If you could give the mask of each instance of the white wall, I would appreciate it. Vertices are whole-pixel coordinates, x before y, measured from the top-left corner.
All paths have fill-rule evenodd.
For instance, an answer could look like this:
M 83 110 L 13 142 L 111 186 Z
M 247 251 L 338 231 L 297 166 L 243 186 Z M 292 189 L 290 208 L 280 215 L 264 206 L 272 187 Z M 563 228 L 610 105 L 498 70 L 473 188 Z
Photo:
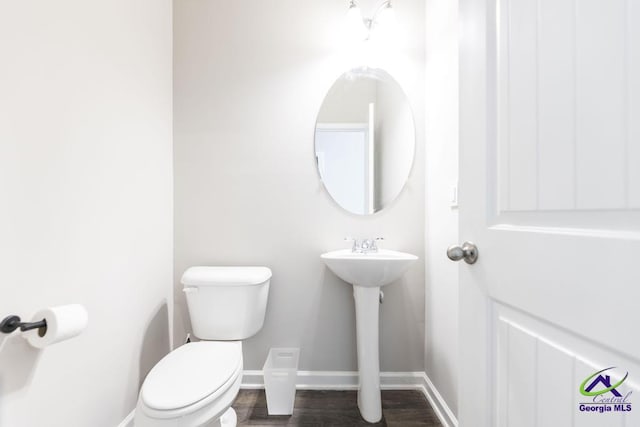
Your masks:
M 0 426 L 114 427 L 134 408 L 140 382 L 152 365 L 168 351 L 172 311 L 171 4 L 169 0 L 49 1 L 4 1 L 0 1 L 0 246 L 0 317 L 14 313 L 28 319 L 42 307 L 79 302 L 89 310 L 89 327 L 81 336 L 38 352 L 28 346 L 21 336 L 0 337 Z
M 313 139 L 316 117 L 325 95 L 338 76 L 353 66 L 362 65 L 362 51 L 354 52 L 342 36 L 340 25 L 348 4 L 342 0 L 315 1 L 285 0 L 269 2 L 257 0 L 189 0 L 174 2 L 175 141 L 175 247 L 176 339 L 183 339 L 190 325 L 178 278 L 188 266 L 200 264 L 254 264 L 270 266 L 274 272 L 264 330 L 244 344 L 246 369 L 261 369 L 270 346 L 301 346 L 301 370 L 356 370 L 354 305 L 351 288 L 325 269 L 318 256 L 325 251 L 348 246 L 342 240 L 345 235 L 385 236 L 385 246 L 418 254 L 420 259 L 401 282 L 388 287 L 381 311 L 381 369 L 388 371 L 424 370 L 424 162 L 415 162 L 407 187 L 392 206 L 370 217 L 353 216 L 338 207 L 322 187 L 315 165 Z M 402 84 L 417 118 L 424 117 L 424 13 L 422 0 L 400 1 L 396 7 L 402 38 L 391 50 L 370 51 L 369 65 L 384 67 Z M 424 159 L 424 122 L 417 119 L 417 159 Z M 368 15 L 375 4 L 360 2 Z
M 397 90 L 395 85 L 377 83 L 377 98 L 378 102 L 376 114 L 377 126 L 377 140 L 383 142 L 376 145 L 379 150 L 376 154 L 376 160 L 378 164 L 376 172 L 376 180 L 378 185 L 376 203 L 384 207 L 393 201 L 404 181 L 406 172 L 414 162 L 415 147 L 413 142 L 415 133 L 415 119 L 403 92 Z
M 448 260 L 445 253 L 448 246 L 458 242 L 458 211 L 450 207 L 451 190 L 457 184 L 458 170 L 458 22 L 457 1 L 443 0 L 427 0 L 426 5 L 426 230 L 426 319 L 425 362 L 426 372 L 452 411 L 457 414 L 458 374 L 458 264 Z
M 348 80 L 341 78 L 335 82 L 327 92 L 317 116 L 318 123 L 367 123 L 369 120 L 369 102 L 376 102 L 377 90 L 377 82 L 370 79 L 358 79 Z

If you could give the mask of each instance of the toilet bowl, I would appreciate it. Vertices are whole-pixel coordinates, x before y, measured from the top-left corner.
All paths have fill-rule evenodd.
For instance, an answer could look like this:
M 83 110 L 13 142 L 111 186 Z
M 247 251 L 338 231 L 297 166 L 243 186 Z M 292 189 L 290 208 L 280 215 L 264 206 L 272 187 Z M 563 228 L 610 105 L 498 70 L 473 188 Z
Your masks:
M 182 278 L 194 334 L 203 341 L 185 344 L 167 355 L 150 371 L 143 384 L 139 396 L 134 419 L 134 427 L 236 427 L 236 415 L 231 406 L 239 390 L 243 369 L 242 340 L 256 334 L 263 326 L 271 272 L 267 267 L 192 267 L 184 273 Z
M 147 377 L 141 390 L 136 413 L 136 426 L 177 426 L 184 427 L 216 425 L 210 421 L 219 418 L 229 409 L 239 390 L 242 371 L 242 349 L 241 342 L 210 342 L 204 341 L 183 345 L 162 359 L 152 370 Z M 236 425 L 227 423 L 224 427 Z

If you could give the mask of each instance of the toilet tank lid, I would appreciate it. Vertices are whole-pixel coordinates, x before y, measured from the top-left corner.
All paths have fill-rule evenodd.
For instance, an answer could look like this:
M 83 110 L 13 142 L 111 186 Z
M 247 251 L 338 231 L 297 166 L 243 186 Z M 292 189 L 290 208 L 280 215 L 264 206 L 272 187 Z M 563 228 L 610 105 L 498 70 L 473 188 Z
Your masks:
M 186 286 L 227 286 L 250 285 L 255 285 L 263 283 L 270 279 L 272 275 L 271 271 L 268 267 L 256 266 L 245 267 L 237 266 L 195 266 L 187 269 L 182 276 L 181 283 Z

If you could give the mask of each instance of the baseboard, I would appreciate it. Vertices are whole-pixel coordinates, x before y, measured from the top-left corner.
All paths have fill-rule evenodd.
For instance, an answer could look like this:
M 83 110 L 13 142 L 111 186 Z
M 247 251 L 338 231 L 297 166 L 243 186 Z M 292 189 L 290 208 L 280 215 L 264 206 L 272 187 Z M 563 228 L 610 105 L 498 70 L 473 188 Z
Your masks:
M 133 423 L 134 419 L 135 409 L 128 414 L 118 426 L 119 427 L 134 427 Z
M 427 373 L 422 373 L 424 383 L 422 386 L 422 390 L 427 399 L 444 427 L 458 427 L 458 420 L 432 382 L 426 374 Z
M 444 427 L 458 427 L 457 419 L 431 381 L 424 372 L 380 372 L 381 390 L 419 390 L 423 393 Z M 358 373 L 353 371 L 298 371 L 296 389 L 303 390 L 356 390 L 358 386 Z M 242 389 L 260 389 L 264 388 L 263 372 L 256 370 L 248 370 L 243 372 Z
M 354 371 L 298 371 L 297 376 L 296 388 L 302 390 L 356 390 L 358 386 L 358 373 Z M 421 390 L 424 383 L 423 376 L 424 372 L 381 372 L 380 376 L 381 384 L 381 388 L 385 390 L 404 389 L 410 389 Z M 241 388 L 246 389 L 260 389 L 264 388 L 263 374 L 262 371 L 252 370 L 248 370 L 243 372 L 243 377 Z

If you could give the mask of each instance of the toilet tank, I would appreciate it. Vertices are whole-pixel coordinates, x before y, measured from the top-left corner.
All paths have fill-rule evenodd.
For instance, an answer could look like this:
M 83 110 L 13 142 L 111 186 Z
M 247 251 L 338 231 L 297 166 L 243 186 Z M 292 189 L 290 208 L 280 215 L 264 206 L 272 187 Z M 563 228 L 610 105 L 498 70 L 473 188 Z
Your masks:
M 203 340 L 243 340 L 256 334 L 263 326 L 268 297 L 270 279 L 272 274 L 270 269 L 266 267 L 227 267 L 198 266 L 187 269 L 180 280 L 184 287 L 193 333 L 197 337 Z

